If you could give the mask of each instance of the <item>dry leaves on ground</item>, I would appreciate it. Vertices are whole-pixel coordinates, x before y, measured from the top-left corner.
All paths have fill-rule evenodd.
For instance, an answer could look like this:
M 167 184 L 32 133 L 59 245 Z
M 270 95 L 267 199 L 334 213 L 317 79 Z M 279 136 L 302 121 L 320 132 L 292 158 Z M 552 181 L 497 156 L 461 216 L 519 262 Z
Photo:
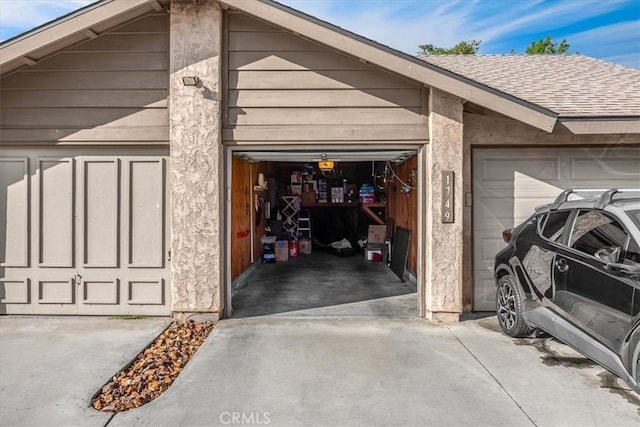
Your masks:
M 161 395 L 172 383 L 183 369 L 186 364 L 204 341 L 215 325 L 210 322 L 198 323 L 190 322 L 172 324 L 143 352 L 139 355 L 129 367 L 117 373 L 110 382 L 103 386 L 99 394 L 92 400 L 92 404 L 95 409 L 107 412 L 120 412 L 139 407 Z

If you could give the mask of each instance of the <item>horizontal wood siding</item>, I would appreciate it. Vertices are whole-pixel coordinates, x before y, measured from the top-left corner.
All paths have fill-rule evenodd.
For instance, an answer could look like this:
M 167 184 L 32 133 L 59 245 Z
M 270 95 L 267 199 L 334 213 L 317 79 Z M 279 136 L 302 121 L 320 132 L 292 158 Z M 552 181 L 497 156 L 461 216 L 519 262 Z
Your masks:
M 228 145 L 246 142 L 274 142 L 295 141 L 301 143 L 325 143 L 367 141 L 383 141 L 387 143 L 426 141 L 428 134 L 424 92 L 421 85 L 341 53 L 332 47 L 321 45 L 238 12 L 229 12 L 225 35 L 227 73 L 224 78 L 227 83 L 223 138 Z
M 168 145 L 168 101 L 169 25 L 167 12 L 155 12 L 100 35 L 95 39 L 73 46 L 16 73 L 7 76 L 0 80 L 0 145 L 23 144 L 51 144 Z

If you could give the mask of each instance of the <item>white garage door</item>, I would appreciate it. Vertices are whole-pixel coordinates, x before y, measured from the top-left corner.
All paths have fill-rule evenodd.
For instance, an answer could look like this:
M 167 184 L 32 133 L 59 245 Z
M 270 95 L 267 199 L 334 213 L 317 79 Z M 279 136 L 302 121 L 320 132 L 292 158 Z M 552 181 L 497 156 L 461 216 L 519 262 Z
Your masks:
M 640 148 L 587 148 L 553 149 L 547 147 L 532 149 L 510 148 L 473 150 L 473 215 L 474 287 L 474 311 L 495 311 L 495 304 L 493 271 L 495 254 L 505 246 L 501 236 L 502 230 L 513 227 L 528 218 L 533 212 L 535 207 L 552 201 L 562 190 L 570 188 L 640 188 Z
M 0 314 L 72 314 L 105 315 L 125 314 L 170 315 L 167 210 L 167 149 L 157 148 L 10 148 L 0 147 Z

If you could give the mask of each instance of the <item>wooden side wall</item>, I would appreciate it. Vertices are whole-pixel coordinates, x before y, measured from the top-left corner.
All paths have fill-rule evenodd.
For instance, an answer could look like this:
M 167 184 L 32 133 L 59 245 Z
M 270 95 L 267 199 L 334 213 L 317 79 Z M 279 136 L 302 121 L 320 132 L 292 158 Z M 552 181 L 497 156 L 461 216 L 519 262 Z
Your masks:
M 265 214 L 265 205 L 261 202 L 261 209 L 257 218 L 254 216 L 253 228 L 254 250 L 254 259 L 256 262 L 260 262 L 261 252 L 262 254 L 261 241 L 267 222 L 264 216 Z M 263 173 L 265 177 L 269 177 L 268 168 L 268 164 L 265 162 L 259 162 L 252 165 L 252 180 L 251 185 L 256 185 L 258 182 L 258 177 L 259 173 Z M 257 192 L 254 191 L 253 201 L 254 205 L 256 201 L 255 199 L 257 195 L 259 203 L 261 195 L 264 201 L 268 200 L 268 195 L 267 191 Z M 255 205 L 254 207 L 254 213 L 255 211 Z
M 240 13 L 228 12 L 225 35 L 228 90 L 226 96 L 223 139 L 230 144 L 245 141 L 303 142 L 342 141 L 425 141 L 428 137 L 426 109 L 421 85 L 344 55 L 329 47 L 317 44 L 273 26 L 266 24 Z
M 388 198 L 388 206 L 389 218 L 393 220 L 394 226 L 401 227 L 412 231 L 408 257 L 407 267 L 415 276 L 417 267 L 418 220 L 417 216 L 418 212 L 417 167 L 418 169 L 417 156 L 413 156 L 398 166 L 395 172 L 402 181 L 411 184 L 415 189 L 406 194 L 400 191 L 402 185 L 396 179 L 387 192 Z M 416 178 L 412 179 L 412 174 Z
M 251 265 L 251 243 L 250 239 L 252 202 L 251 197 L 251 166 L 247 161 L 234 157 L 232 158 L 231 211 L 231 277 L 233 281 L 236 278 Z
M 251 247 L 251 241 L 253 237 L 253 260 L 259 262 L 261 254 L 261 240 L 266 224 L 264 217 L 264 205 L 261 201 L 260 196 L 266 198 L 266 192 L 254 191 L 254 187 L 258 182 L 258 173 L 267 174 L 267 163 L 261 162 L 252 164 L 239 158 L 233 157 L 232 162 L 231 213 L 231 277 L 233 281 L 252 264 Z M 260 209 L 256 210 L 256 202 Z
M 0 145 L 22 144 L 155 144 L 168 145 L 168 108 L 169 21 L 167 12 L 155 12 L 100 35 L 95 39 L 60 51 L 56 55 L 2 78 L 0 82 Z

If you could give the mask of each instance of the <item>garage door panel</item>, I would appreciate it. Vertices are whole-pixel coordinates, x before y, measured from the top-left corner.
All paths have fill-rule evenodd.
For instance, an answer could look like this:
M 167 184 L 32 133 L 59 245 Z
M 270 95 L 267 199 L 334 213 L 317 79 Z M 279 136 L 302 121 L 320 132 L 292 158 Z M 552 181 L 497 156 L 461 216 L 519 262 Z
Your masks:
M 1 262 L 11 262 L 12 266 L 0 265 L 0 313 L 12 314 L 109 315 L 170 315 L 170 271 L 164 256 L 168 243 L 166 178 L 168 149 L 155 147 L 105 149 L 90 147 L 0 147 L 0 220 L 0 246 Z M 19 228 L 20 234 L 10 233 Z M 27 235 L 28 230 L 36 231 Z
M 28 220 L 29 212 L 28 208 L 29 186 L 28 158 L 5 158 L 0 160 L 0 229 L 4 238 L 0 245 L 0 267 L 27 267 L 29 247 L 28 240 Z
M 30 298 L 29 279 L 0 279 L 0 303 L 9 304 L 26 304 L 30 303 Z
M 491 311 L 495 310 L 495 281 L 492 272 L 484 270 L 474 274 L 475 287 L 474 292 L 474 310 L 479 311 Z
M 479 211 L 478 216 L 482 222 L 482 226 L 487 228 L 494 229 L 496 226 L 508 223 L 513 218 L 507 213 L 513 210 L 513 200 L 510 198 L 502 196 L 497 197 L 492 195 L 493 196 L 480 196 L 481 203 L 475 208 Z
M 596 188 L 607 187 L 606 183 L 619 184 L 621 180 L 630 179 L 638 184 L 638 171 L 639 167 L 637 159 L 629 158 L 624 159 L 616 158 L 604 158 L 578 157 L 571 160 L 571 179 L 586 182 L 598 183 L 601 187 Z M 603 179 L 603 177 L 612 177 L 609 179 Z
M 514 170 L 531 177 L 539 179 L 559 180 L 558 167 L 559 159 L 552 157 L 541 157 L 539 156 L 526 159 L 519 157 L 507 157 L 497 156 L 495 157 L 488 157 L 483 159 L 480 177 L 483 182 L 491 184 L 491 181 L 497 181 L 507 183 L 513 183 L 513 172 Z
M 39 208 L 38 212 L 39 220 L 39 264 L 43 267 L 73 267 L 74 257 L 74 247 L 73 243 L 74 233 L 73 225 L 74 215 L 74 202 L 73 185 L 74 175 L 72 159 L 40 159 L 38 163 L 39 189 Z
M 152 267 L 163 267 L 164 251 L 164 197 L 165 191 L 163 178 L 164 174 L 164 165 L 163 160 L 151 159 L 128 160 L 128 217 L 129 221 L 128 228 L 128 265 L 135 268 Z
M 118 279 L 104 280 L 100 280 L 83 278 L 82 287 L 82 304 L 104 304 L 115 305 L 119 304 L 119 283 Z
M 91 160 L 82 160 L 80 181 L 83 188 L 81 196 L 82 216 L 81 220 L 82 232 L 82 238 L 83 266 L 88 267 L 109 267 L 114 268 L 118 267 L 119 204 L 119 167 L 117 159 L 93 159 Z
M 474 247 L 483 254 L 483 257 L 479 259 L 482 261 L 482 268 L 488 271 L 493 271 L 494 263 L 494 257 L 496 253 L 503 249 L 506 245 L 501 236 L 502 235 L 497 236 L 492 232 L 486 232 L 479 235 L 477 239 L 474 239 Z
M 163 304 L 165 292 L 163 280 L 137 278 L 139 279 L 131 279 L 127 281 L 127 304 L 150 305 L 156 305 Z
M 536 149 L 511 148 L 474 150 L 473 169 L 474 310 L 495 310 L 493 268 L 495 254 L 506 245 L 501 239 L 502 230 L 520 224 L 532 214 L 537 206 L 552 202 L 561 191 L 570 188 L 640 188 L 640 151 L 636 148 L 617 147 L 597 148 L 554 148 L 545 147 Z
M 38 292 L 37 296 L 39 304 L 75 304 L 75 289 L 74 280 L 70 278 L 71 279 L 42 279 L 38 281 Z

